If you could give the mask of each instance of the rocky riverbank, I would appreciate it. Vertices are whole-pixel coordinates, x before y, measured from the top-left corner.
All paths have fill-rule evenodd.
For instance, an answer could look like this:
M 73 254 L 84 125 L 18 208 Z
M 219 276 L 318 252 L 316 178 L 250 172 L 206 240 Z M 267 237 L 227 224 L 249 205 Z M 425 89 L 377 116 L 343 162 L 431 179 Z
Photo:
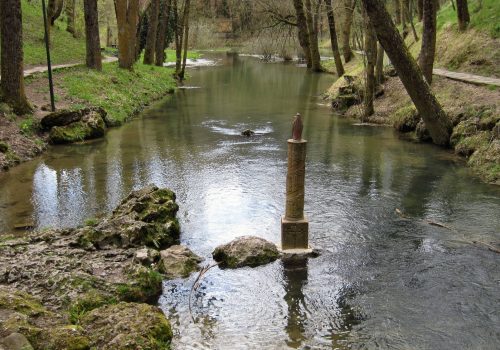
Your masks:
M 26 341 L 35 349 L 164 349 L 168 348 L 172 333 L 169 322 L 158 308 L 149 304 L 156 301 L 162 289 L 162 279 L 167 278 L 187 277 L 192 272 L 197 270 L 201 259 L 185 247 L 179 246 L 179 226 L 176 215 L 178 209 L 173 191 L 150 186 L 141 190 L 132 192 L 108 217 L 79 228 L 60 230 L 50 230 L 34 233 L 24 238 L 3 237 L 0 246 L 0 344 L 10 344 L 11 340 L 21 344 Z

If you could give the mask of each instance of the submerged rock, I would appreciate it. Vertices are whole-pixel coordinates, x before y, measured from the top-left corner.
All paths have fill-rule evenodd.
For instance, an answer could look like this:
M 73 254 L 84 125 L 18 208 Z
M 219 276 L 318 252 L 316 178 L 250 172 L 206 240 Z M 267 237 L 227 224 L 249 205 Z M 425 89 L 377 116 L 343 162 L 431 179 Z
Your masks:
M 422 119 L 417 123 L 415 131 L 417 139 L 422 142 L 430 142 L 433 140 L 432 139 L 428 130 L 423 120 Z
M 132 350 L 139 349 L 158 350 L 167 348 L 172 337 L 172 333 L 170 323 L 165 317 L 161 310 L 157 307 L 145 304 L 127 303 L 122 302 L 114 305 L 109 305 L 93 310 L 82 319 L 82 326 L 86 331 L 91 341 L 91 345 L 97 349 L 106 350 Z
M 227 244 L 217 247 L 212 253 L 214 260 L 220 263 L 219 266 L 222 268 L 237 268 L 247 266 L 254 267 L 266 264 L 275 260 L 280 256 L 276 245 L 259 237 L 251 236 L 243 236 L 236 239 Z
M 145 246 L 158 249 L 162 249 L 178 243 L 180 231 L 176 215 L 178 207 L 175 201 L 175 194 L 167 189 L 160 189 L 155 186 L 149 186 L 143 189 L 131 192 L 121 203 L 110 216 L 94 226 L 88 226 L 79 230 L 79 244 L 85 248 L 93 247 L 101 249 L 111 246 L 123 248 Z
M 191 273 L 200 269 L 198 265 L 203 259 L 184 246 L 180 245 L 176 245 L 160 252 L 161 258 L 160 270 L 166 277 L 171 279 L 175 278 L 184 277 L 182 278 L 188 277 Z
M 243 136 L 248 136 L 246 137 L 254 136 L 255 134 L 255 132 L 249 129 L 247 129 L 241 132 L 242 137 Z

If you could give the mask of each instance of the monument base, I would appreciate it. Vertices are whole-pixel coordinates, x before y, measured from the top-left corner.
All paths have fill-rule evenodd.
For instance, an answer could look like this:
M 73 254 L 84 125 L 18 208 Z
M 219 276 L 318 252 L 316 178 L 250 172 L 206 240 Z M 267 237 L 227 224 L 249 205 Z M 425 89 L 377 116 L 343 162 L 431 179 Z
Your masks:
M 281 219 L 281 250 L 285 251 L 290 250 L 309 250 L 310 248 L 308 242 L 308 221 L 306 217 L 300 220 L 291 220 L 283 216 Z

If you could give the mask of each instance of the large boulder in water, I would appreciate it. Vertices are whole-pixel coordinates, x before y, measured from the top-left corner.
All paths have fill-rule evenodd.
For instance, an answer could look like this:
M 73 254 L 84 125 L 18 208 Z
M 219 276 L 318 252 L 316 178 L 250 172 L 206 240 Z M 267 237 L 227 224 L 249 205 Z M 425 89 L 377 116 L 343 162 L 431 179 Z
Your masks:
M 162 312 L 158 307 L 146 304 L 130 303 L 122 303 L 104 306 L 94 310 L 83 317 L 81 324 L 91 341 L 91 346 L 103 350 L 132 350 L 139 349 L 156 350 L 167 349 L 172 337 L 172 332 L 170 324 Z
M 203 259 L 184 246 L 180 245 L 176 245 L 160 252 L 161 260 L 159 269 L 168 279 L 179 278 L 183 278 L 188 277 L 191 273 L 200 269 L 198 265 Z
M 78 231 L 78 241 L 81 246 L 88 248 L 96 248 L 101 249 L 111 246 L 123 248 L 145 246 L 159 249 L 163 249 L 178 243 L 180 232 L 179 224 L 176 218 L 178 207 L 175 201 L 175 194 L 169 190 L 151 185 L 140 190 L 131 192 L 114 211 L 110 217 L 93 226 L 86 226 Z
M 236 239 L 227 244 L 217 247 L 212 254 L 215 261 L 219 262 L 219 266 L 222 268 L 237 268 L 247 266 L 254 267 L 266 264 L 275 260 L 279 257 L 279 252 L 275 244 L 258 237 L 252 236 L 243 236 Z

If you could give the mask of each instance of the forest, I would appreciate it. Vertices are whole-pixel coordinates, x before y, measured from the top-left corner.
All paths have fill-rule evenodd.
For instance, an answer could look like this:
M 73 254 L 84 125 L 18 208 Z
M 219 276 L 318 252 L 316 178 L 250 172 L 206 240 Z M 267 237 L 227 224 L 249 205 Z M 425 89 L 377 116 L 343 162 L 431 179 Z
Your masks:
M 493 349 L 500 347 L 499 329 L 500 177 L 500 2 L 496 0 L 0 0 L 0 350 L 127 349 L 444 349 L 448 348 Z

